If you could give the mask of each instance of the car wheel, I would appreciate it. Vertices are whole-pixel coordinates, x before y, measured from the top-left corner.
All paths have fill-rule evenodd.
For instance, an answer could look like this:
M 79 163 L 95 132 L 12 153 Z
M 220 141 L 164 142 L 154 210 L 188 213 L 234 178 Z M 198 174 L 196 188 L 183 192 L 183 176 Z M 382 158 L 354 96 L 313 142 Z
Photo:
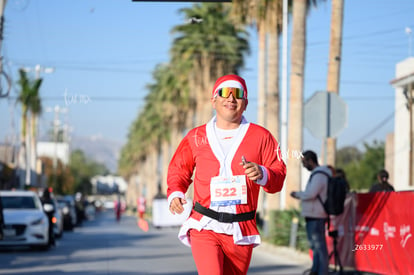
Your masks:
M 43 245 L 35 245 L 31 246 L 31 248 L 37 251 L 46 251 L 50 249 L 51 245 L 49 244 L 45 244 Z
M 59 239 L 62 238 L 63 234 L 63 230 L 61 230 L 58 234 L 57 233 L 55 237 Z

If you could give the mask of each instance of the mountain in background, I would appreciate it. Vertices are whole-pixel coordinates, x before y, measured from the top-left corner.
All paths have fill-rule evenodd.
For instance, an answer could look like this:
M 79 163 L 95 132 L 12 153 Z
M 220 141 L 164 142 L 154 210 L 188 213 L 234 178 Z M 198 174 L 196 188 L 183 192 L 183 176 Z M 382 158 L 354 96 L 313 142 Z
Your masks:
M 105 165 L 109 169 L 111 173 L 117 173 L 117 168 L 118 160 L 122 146 L 123 146 L 122 142 L 106 139 L 102 136 L 82 137 L 76 136 L 72 136 L 70 146 L 71 151 L 78 150 L 76 149 L 82 150 L 87 157 L 97 162 Z

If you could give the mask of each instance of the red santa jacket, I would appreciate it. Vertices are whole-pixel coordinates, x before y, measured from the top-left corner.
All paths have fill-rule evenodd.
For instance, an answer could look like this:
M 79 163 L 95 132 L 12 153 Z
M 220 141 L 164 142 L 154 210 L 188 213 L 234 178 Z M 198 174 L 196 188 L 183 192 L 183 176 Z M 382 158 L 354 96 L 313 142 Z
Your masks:
M 193 172 L 195 169 L 194 180 L 194 194 L 193 203 L 199 202 L 202 206 L 210 208 L 210 182 L 213 177 L 223 175 L 223 169 L 232 175 L 244 175 L 244 168 L 240 164 L 243 155 L 247 161 L 256 163 L 262 166 L 266 169 L 268 178 L 266 184 L 262 186 L 246 178 L 247 190 L 247 204 L 242 204 L 236 205 L 236 213 L 243 213 L 252 211 L 256 211 L 257 207 L 259 191 L 261 187 L 268 193 L 276 193 L 282 189 L 284 180 L 286 175 L 286 167 L 282 159 L 279 144 L 268 130 L 255 124 L 245 122 L 241 124 L 242 132 L 235 141 L 226 158 L 222 153 L 213 129 L 214 119 L 207 124 L 196 128 L 195 128 L 188 133 L 184 138 L 177 149 L 169 165 L 167 181 L 168 186 L 167 193 L 168 198 L 172 194 L 176 192 L 186 193 L 192 181 Z M 258 232 L 255 219 L 247 221 L 239 222 L 240 229 L 243 236 L 249 236 L 258 235 Z M 193 210 L 190 215 L 190 218 L 200 221 L 203 215 Z

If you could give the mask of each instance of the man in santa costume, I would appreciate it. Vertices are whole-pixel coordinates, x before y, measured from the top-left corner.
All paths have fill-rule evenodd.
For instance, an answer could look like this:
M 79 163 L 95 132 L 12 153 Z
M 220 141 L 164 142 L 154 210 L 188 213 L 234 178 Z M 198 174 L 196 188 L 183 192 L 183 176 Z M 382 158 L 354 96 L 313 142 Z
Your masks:
M 167 193 L 170 212 L 179 214 L 183 212 L 183 205 L 187 203 L 185 195 L 194 178 L 194 189 L 193 208 L 189 217 L 183 224 L 177 237 L 186 245 L 191 246 L 194 259 L 199 275 L 232 274 L 247 274 L 251 258 L 253 247 L 261 244 L 255 218 L 260 188 L 269 193 L 276 193 L 282 189 L 286 173 L 286 167 L 282 159 L 278 143 L 268 130 L 255 124 L 247 122 L 243 115 L 247 105 L 247 89 L 244 79 L 236 75 L 225 75 L 218 79 L 213 87 L 211 102 L 217 114 L 206 124 L 192 129 L 182 140 L 169 165 L 167 181 L 168 185 Z

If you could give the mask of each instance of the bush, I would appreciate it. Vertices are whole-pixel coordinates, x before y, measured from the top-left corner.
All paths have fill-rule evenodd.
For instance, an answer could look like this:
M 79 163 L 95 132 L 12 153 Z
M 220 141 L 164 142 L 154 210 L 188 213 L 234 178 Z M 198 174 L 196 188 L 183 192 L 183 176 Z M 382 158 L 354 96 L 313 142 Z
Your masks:
M 293 219 L 298 219 L 297 235 L 295 248 L 301 251 L 308 251 L 309 247 L 306 234 L 305 222 L 304 218 L 300 216 L 300 210 L 292 209 L 290 210 L 279 210 L 271 211 L 269 214 L 270 221 L 269 222 L 269 233 L 266 239 L 267 242 L 280 246 L 289 246 L 291 232 L 291 228 Z

